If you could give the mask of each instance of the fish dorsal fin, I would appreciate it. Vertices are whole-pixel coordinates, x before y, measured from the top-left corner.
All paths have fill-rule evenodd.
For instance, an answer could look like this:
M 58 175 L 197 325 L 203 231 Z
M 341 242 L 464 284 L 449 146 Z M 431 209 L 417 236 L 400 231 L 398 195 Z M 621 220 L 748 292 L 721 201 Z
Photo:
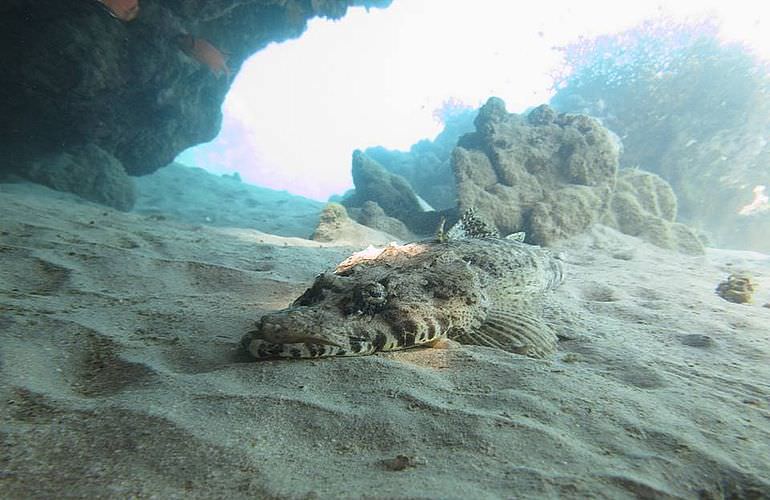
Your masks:
M 467 335 L 463 339 L 475 344 L 498 348 L 504 350 L 537 358 L 545 357 L 553 353 L 556 348 L 557 336 L 543 321 L 540 317 L 526 308 L 519 310 L 512 308 L 493 307 L 489 310 L 486 318 L 477 330 Z
M 459 221 L 446 232 L 446 239 L 450 240 L 454 240 L 472 238 L 500 238 L 499 233 L 495 227 L 475 212 L 475 210 L 471 207 L 464 212 Z

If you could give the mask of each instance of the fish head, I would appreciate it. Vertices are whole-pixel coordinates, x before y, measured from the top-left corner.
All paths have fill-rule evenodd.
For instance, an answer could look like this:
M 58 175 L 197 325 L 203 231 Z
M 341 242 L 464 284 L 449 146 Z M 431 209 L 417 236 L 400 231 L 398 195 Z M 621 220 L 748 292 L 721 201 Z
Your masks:
M 357 320 L 345 320 L 339 313 L 311 306 L 294 306 L 286 309 L 265 314 L 257 321 L 256 328 L 243 337 L 242 343 L 245 349 L 258 359 L 279 358 L 311 358 L 331 356 L 354 356 L 370 354 L 376 350 L 373 340 L 375 336 L 371 330 L 367 331 Z
M 256 323 L 256 329 L 248 333 L 243 340 L 244 347 L 257 358 L 289 357 L 305 358 L 338 355 L 360 355 L 375 352 L 374 341 L 378 331 L 388 327 L 375 317 L 387 305 L 387 291 L 383 284 L 375 281 L 349 282 L 331 274 L 320 274 L 313 285 L 288 308 L 264 314 Z
M 311 286 L 286 309 L 265 314 L 257 321 L 257 328 L 244 338 L 244 347 L 257 358 L 291 357 L 349 356 L 369 354 L 375 351 L 400 349 L 431 342 L 447 335 L 451 327 L 472 322 L 469 316 L 475 314 L 483 300 L 478 280 L 465 263 L 448 262 L 427 253 L 404 259 L 397 256 L 368 261 L 348 266 L 338 266 L 337 271 L 320 274 Z

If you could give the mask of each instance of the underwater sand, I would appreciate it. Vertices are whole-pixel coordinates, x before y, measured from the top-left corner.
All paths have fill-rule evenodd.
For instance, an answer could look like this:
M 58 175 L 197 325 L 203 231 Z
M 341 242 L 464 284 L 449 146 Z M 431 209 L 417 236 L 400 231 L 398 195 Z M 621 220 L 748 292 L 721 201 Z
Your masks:
M 451 345 L 445 349 L 418 349 L 359 358 L 252 362 L 237 342 L 261 312 L 287 306 L 319 272 L 341 261 L 350 251 L 300 239 L 271 236 L 254 230 L 191 225 L 160 214 L 121 213 L 35 186 L 0 184 L 0 498 L 44 498 L 58 496 L 101 498 L 555 498 L 770 498 L 770 308 L 770 257 L 758 253 L 711 250 L 703 258 L 678 255 L 600 227 L 559 247 L 568 277 L 548 309 L 551 322 L 564 339 L 554 359 L 534 360 L 489 348 Z M 735 269 L 751 271 L 760 285 L 752 305 L 727 303 L 713 292 L 717 284 Z
M 221 227 L 250 228 L 276 235 L 309 238 L 318 224 L 320 213 L 325 203 L 294 195 L 284 191 L 278 191 L 241 182 L 230 176 L 213 175 L 201 168 L 189 167 L 176 162 L 148 175 L 134 178 L 138 195 L 134 212 L 149 215 L 158 215 L 193 224 L 203 224 Z

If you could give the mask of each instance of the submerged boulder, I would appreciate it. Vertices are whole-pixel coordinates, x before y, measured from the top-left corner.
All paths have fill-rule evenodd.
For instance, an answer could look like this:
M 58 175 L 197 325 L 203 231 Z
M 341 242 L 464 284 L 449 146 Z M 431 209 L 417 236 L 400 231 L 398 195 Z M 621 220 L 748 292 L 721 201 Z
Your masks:
M 364 152 L 367 156 L 381 164 L 385 169 L 406 179 L 418 195 L 435 209 L 444 210 L 456 207 L 457 198 L 456 187 L 450 162 L 452 151 L 461 136 L 474 130 L 473 121 L 478 111 L 477 109 L 462 109 L 444 116 L 444 129 L 433 140 L 423 139 L 412 145 L 408 151 L 390 150 L 380 146 L 367 148 Z
M 352 176 L 355 190 L 342 201 L 345 206 L 352 209 L 361 208 L 368 202 L 375 202 L 387 216 L 397 219 L 403 222 L 409 230 L 417 234 L 429 234 L 435 231 L 440 222 L 442 215 L 434 211 L 424 211 L 423 206 L 408 181 L 401 176 L 389 172 L 381 165 L 357 149 L 353 154 L 352 165 Z
M 370 245 L 386 245 L 399 239 L 397 237 L 360 224 L 350 218 L 344 206 L 338 203 L 332 202 L 326 205 L 321 213 L 319 223 L 311 238 L 315 241 L 337 245 L 364 247 Z
M 136 193 L 133 179 L 128 176 L 119 161 L 110 154 L 94 144 L 87 144 L 80 147 L 42 157 L 32 162 L 25 175 L 27 179 L 59 191 L 71 192 L 85 199 L 124 211 L 131 210 L 136 200 Z
M 361 224 L 369 227 L 395 236 L 404 241 L 409 241 L 417 238 L 406 226 L 403 222 L 393 217 L 388 216 L 380 206 L 375 201 L 367 201 L 359 208 L 352 208 L 348 211 L 351 217 Z
M 407 181 L 399 175 L 393 174 L 384 169 L 381 165 L 357 149 L 353 154 L 352 163 L 352 175 L 355 191 L 350 197 L 346 199 L 345 204 L 351 206 L 361 206 L 368 201 L 376 202 L 388 215 L 402 220 L 406 219 L 413 213 L 423 211 L 417 196 Z
M 741 272 L 730 274 L 727 279 L 719 283 L 716 289 L 717 294 L 724 299 L 730 302 L 742 304 L 748 304 L 752 302 L 754 293 L 758 287 L 758 285 L 751 274 L 742 270 Z
M 606 214 L 602 222 L 627 234 L 638 237 L 657 246 L 689 254 L 703 254 L 705 250 L 703 245 L 694 231 L 687 226 L 675 221 L 677 212 L 677 201 L 671 186 L 658 175 L 638 169 L 624 169 L 619 173 L 617 185 L 610 204 L 610 209 Z

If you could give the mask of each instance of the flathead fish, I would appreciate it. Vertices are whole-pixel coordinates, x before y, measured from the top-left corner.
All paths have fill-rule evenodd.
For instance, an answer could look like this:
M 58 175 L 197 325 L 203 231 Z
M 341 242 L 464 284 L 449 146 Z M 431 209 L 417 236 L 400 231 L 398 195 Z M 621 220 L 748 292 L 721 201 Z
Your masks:
M 431 344 L 445 338 L 471 344 L 483 345 L 533 357 L 543 357 L 555 351 L 557 337 L 541 318 L 542 306 L 549 293 L 563 282 L 562 264 L 547 249 L 523 243 L 517 235 L 512 238 L 500 238 L 489 232 L 481 231 L 482 237 L 466 237 L 465 231 L 453 229 L 449 231 L 454 237 L 367 250 L 352 255 L 331 271 L 320 274 L 309 288 L 286 309 L 265 314 L 257 321 L 255 329 L 244 336 L 242 344 L 255 358 L 315 358 L 331 356 L 358 356 Z M 474 216 L 465 214 L 464 222 L 472 221 Z

